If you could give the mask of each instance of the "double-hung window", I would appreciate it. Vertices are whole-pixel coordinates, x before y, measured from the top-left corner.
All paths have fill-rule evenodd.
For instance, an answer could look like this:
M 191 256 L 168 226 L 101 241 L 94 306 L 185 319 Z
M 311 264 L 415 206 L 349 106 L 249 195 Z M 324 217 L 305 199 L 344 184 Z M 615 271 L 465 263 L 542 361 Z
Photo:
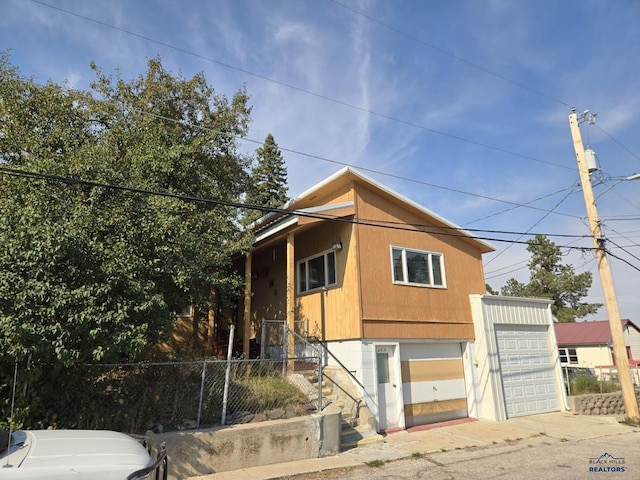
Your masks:
M 434 287 L 446 287 L 443 254 L 400 247 L 391 247 L 393 283 L 399 284 L 410 285 Z
M 560 362 L 563 364 L 578 364 L 578 360 L 577 353 L 575 348 L 559 348 L 559 352 Z
M 336 255 L 335 251 L 331 250 L 318 255 L 306 258 L 297 263 L 298 292 L 302 293 L 337 284 L 336 265 Z

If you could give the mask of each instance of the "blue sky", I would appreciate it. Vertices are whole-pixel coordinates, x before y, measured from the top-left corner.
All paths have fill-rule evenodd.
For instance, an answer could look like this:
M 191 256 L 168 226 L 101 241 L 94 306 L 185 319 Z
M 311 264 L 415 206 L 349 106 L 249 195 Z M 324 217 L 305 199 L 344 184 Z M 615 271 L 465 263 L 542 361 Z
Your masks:
M 522 245 L 508 243 L 531 237 L 496 233 L 491 231 L 544 233 L 560 246 L 591 247 L 591 239 L 556 235 L 589 236 L 568 121 L 571 107 L 598 113 L 596 125 L 582 127 L 583 141 L 597 152 L 602 171 L 594 180 L 600 216 L 613 253 L 627 261 L 611 258 L 621 316 L 640 323 L 640 182 L 615 181 L 640 171 L 640 7 L 638 0 L 521 0 L 448 1 L 370 0 L 136 0 L 87 1 L 79 0 L 42 0 L 50 7 L 31 0 L 0 0 L 0 49 L 9 49 L 12 63 L 40 83 L 50 80 L 86 89 L 93 76 L 88 64 L 94 60 L 103 72 L 129 80 L 145 72 L 147 59 L 160 56 L 166 69 L 189 76 L 202 71 L 219 94 L 230 95 L 245 84 L 253 107 L 249 139 L 260 142 L 272 132 L 287 163 L 292 197 L 348 164 L 365 169 L 364 173 L 457 224 L 476 230 L 498 249 L 484 258 L 487 283 L 499 289 L 509 277 L 527 281 L 529 254 Z M 593 253 L 565 249 L 564 261 L 595 276 L 588 301 L 603 302 Z M 242 148 L 251 152 L 259 145 L 241 141 Z M 605 308 L 589 319 L 606 319 Z

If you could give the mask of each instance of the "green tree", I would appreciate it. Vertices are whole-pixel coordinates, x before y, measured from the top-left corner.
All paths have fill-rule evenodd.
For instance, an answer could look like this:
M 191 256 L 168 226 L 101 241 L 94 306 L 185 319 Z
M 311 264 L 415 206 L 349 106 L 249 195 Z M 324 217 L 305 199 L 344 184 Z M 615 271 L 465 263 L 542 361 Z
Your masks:
M 230 100 L 215 93 L 201 73 L 188 80 L 165 71 L 159 59 L 149 60 L 147 73 L 130 82 L 105 76 L 94 64 L 96 79 L 90 92 L 78 92 L 50 82 L 42 87 L 23 77 L 5 53 L 0 56 L 0 279 L 0 368 L 6 373 L 12 371 L 14 361 L 29 359 L 31 381 L 60 378 L 66 369 L 91 361 L 115 362 L 136 357 L 172 327 L 172 306 L 185 297 L 195 305 L 207 306 L 211 288 L 233 294 L 243 281 L 228 274 L 231 254 L 247 248 L 248 240 L 237 224 L 238 210 L 225 205 L 185 201 L 171 196 L 199 197 L 224 202 L 237 202 L 247 189 L 249 159 L 238 153 L 235 138 L 247 132 L 250 115 L 247 92 L 239 89 Z M 162 192 L 170 196 L 160 196 L 89 184 L 82 181 Z M 76 183 L 29 177 L 29 172 L 80 180 Z
M 501 289 L 501 295 L 524 297 L 547 298 L 553 300 L 552 311 L 560 322 L 573 322 L 577 319 L 596 312 L 602 305 L 583 301 L 592 283 L 592 277 L 590 271 L 576 274 L 573 266 L 561 264 L 562 255 L 560 248 L 545 236 L 537 235 L 533 239 L 529 240 L 527 248 L 531 255 L 531 259 L 528 264 L 530 271 L 529 283 L 524 284 L 514 279 L 509 279 Z
M 265 207 L 279 207 L 285 204 L 289 199 L 287 195 L 288 188 L 287 183 L 287 172 L 285 163 L 278 146 L 272 135 L 268 134 L 263 145 L 256 150 L 257 160 L 251 171 L 251 184 L 248 189 L 245 202 L 250 205 Z M 259 210 L 247 210 L 243 223 L 248 224 L 256 220 L 266 213 Z
M 493 289 L 489 284 L 485 284 L 486 292 L 486 294 L 491 295 L 499 295 L 499 292 Z

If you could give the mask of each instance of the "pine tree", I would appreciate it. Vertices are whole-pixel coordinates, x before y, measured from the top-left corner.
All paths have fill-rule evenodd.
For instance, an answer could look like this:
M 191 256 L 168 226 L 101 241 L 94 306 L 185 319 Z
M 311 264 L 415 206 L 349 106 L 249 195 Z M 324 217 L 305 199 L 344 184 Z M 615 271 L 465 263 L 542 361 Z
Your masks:
M 576 274 L 573 266 L 561 264 L 561 249 L 544 235 L 537 235 L 533 239 L 528 241 L 527 249 L 531 254 L 531 259 L 528 265 L 530 272 L 530 280 L 528 284 L 519 283 L 515 278 L 510 278 L 501 289 L 501 294 L 509 296 L 546 298 L 553 300 L 552 311 L 560 323 L 573 322 L 577 319 L 596 312 L 603 305 L 595 303 L 589 303 L 582 301 L 587 294 L 592 282 L 591 272 Z
M 263 207 L 280 207 L 288 201 L 287 170 L 280 150 L 272 135 L 268 134 L 263 145 L 256 150 L 257 162 L 252 169 L 251 174 L 252 182 L 248 189 L 245 204 Z M 253 222 L 268 212 L 254 209 L 247 211 L 244 220 L 246 225 Z

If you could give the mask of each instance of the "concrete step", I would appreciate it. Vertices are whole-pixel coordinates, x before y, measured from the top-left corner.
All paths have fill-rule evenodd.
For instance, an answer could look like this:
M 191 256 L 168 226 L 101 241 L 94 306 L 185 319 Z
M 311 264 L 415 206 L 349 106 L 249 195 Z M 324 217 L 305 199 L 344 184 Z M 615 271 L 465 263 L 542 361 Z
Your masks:
M 341 433 L 341 450 L 346 450 L 371 443 L 375 443 L 382 440 L 384 437 L 373 430 L 368 425 L 362 426 L 352 426 L 343 424 L 343 427 Z
M 349 428 L 353 428 L 357 426 L 358 424 L 358 418 L 350 416 L 343 416 L 342 419 L 342 429 Z

